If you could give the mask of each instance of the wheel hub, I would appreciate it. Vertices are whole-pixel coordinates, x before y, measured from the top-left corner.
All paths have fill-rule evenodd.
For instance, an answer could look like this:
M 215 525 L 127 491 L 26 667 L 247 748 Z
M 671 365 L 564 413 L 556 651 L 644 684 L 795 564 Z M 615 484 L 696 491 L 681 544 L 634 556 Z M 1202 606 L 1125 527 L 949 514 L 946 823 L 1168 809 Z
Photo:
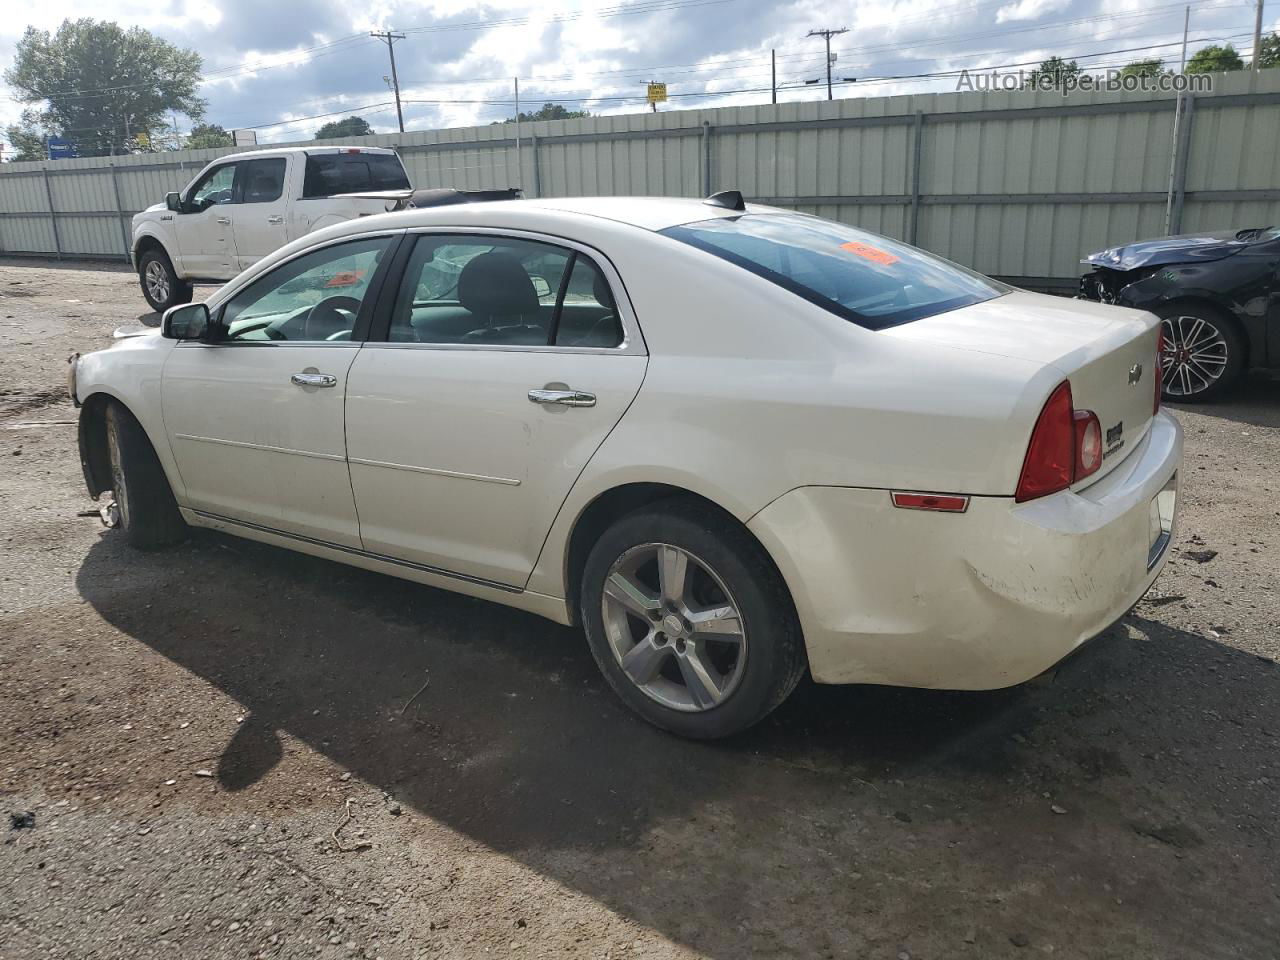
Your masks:
M 682 548 L 667 544 L 651 543 L 631 548 L 615 561 L 606 577 L 602 600 L 602 618 L 607 641 L 626 679 L 645 695 L 667 707 L 686 712 L 704 711 L 719 705 L 736 690 L 746 669 L 747 639 L 739 608 L 722 579 L 707 563 Z

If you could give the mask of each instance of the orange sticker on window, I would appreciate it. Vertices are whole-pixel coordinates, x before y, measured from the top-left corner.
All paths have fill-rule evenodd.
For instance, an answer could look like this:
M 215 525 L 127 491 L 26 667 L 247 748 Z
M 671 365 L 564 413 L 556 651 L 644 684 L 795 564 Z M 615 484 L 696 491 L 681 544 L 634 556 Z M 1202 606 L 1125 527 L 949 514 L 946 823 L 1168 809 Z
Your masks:
M 868 260 L 883 265 L 889 265 L 899 262 L 899 257 L 864 243 L 850 241 L 839 245 L 842 249 Z
M 363 276 L 365 272 L 364 270 L 348 270 L 336 273 L 331 277 L 325 285 L 326 288 L 353 286 L 357 284 Z

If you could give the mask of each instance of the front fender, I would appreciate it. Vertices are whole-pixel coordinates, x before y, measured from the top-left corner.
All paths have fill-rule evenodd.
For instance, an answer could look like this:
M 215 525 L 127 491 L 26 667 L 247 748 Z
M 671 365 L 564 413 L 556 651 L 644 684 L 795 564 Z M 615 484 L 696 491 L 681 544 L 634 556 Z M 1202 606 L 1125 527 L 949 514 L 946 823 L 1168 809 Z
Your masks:
M 140 253 L 145 241 L 154 241 L 164 250 L 175 270 L 181 277 L 183 270 L 181 253 L 176 242 L 176 238 L 172 231 L 166 231 L 162 225 L 156 222 L 148 221 L 134 228 L 130 252 L 131 263 L 135 271 L 138 270 Z

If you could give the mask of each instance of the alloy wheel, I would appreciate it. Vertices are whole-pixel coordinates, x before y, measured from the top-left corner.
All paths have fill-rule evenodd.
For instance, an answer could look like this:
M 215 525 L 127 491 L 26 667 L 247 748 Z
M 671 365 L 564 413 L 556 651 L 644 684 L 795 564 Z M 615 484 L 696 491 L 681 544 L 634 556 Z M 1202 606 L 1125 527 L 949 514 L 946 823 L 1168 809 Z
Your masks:
M 740 609 L 721 578 L 707 563 L 678 546 L 651 542 L 631 548 L 613 563 L 605 580 L 602 602 L 604 631 L 616 661 L 628 679 L 647 696 L 669 708 L 689 712 L 707 711 L 726 701 L 742 680 L 747 656 L 747 636 Z
M 170 287 L 168 276 L 163 264 L 156 260 L 151 260 L 147 265 L 145 271 L 145 278 L 148 291 L 156 302 L 163 303 L 168 300 Z
M 1164 393 L 1173 397 L 1193 397 L 1205 391 L 1220 379 L 1228 367 L 1229 347 L 1221 331 L 1216 324 L 1202 317 L 1190 316 L 1177 316 L 1163 319 L 1164 348 L 1160 360 L 1162 368 Z
M 118 430 L 114 422 L 110 422 L 107 429 L 108 455 L 112 482 L 111 499 L 101 512 L 104 524 L 110 528 L 128 522 L 127 510 L 128 506 L 126 479 L 122 463 Z

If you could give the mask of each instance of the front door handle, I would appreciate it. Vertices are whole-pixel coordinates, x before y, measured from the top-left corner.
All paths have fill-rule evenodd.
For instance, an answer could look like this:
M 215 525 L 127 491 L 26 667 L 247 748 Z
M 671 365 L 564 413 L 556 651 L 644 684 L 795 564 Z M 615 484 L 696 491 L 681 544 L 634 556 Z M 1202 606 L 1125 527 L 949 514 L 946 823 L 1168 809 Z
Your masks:
M 223 225 L 229 225 L 231 222 L 230 218 L 226 217 L 217 217 L 216 220 L 217 223 Z
M 553 404 L 577 407 L 590 407 L 596 405 L 596 396 L 591 393 L 569 389 L 533 389 L 528 392 L 528 399 L 532 402 L 540 404 Z
M 296 373 L 291 376 L 291 382 L 296 385 L 307 387 L 334 387 L 337 383 L 337 377 L 333 375 L 317 373 Z
M 283 216 L 279 215 L 275 215 L 267 217 L 267 224 L 282 224 L 284 220 Z

